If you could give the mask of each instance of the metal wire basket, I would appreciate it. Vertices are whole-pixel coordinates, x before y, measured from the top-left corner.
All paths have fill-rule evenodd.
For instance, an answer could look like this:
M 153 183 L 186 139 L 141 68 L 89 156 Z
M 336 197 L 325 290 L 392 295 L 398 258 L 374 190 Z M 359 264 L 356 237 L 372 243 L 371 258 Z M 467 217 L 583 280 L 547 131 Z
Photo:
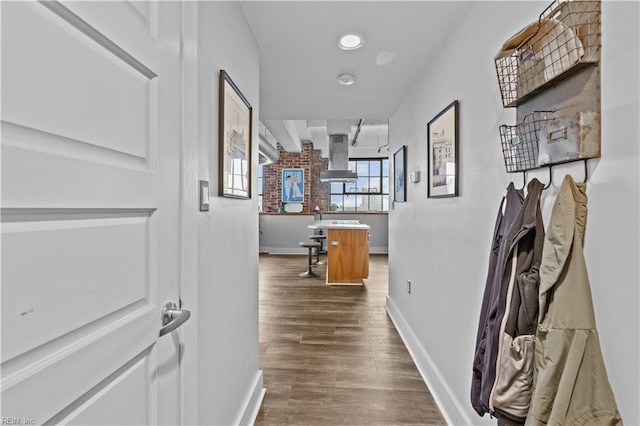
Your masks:
M 548 87 L 559 82 L 586 67 L 597 63 L 600 58 L 600 1 L 573 1 L 555 0 L 540 16 L 538 20 L 525 28 L 505 42 L 495 59 L 495 65 L 504 107 L 514 107 Z
M 552 111 L 535 111 L 526 115 L 520 123 L 515 125 L 504 125 L 500 126 L 501 143 L 506 170 L 508 172 L 518 172 L 538 168 L 539 147 L 540 131 L 545 122 L 551 119 L 551 115 Z

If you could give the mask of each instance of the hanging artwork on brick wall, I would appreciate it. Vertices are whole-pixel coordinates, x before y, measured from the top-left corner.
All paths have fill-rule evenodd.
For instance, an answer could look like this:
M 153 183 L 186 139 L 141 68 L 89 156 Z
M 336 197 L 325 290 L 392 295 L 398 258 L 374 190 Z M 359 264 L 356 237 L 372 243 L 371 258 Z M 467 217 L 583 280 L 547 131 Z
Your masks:
M 282 202 L 285 203 L 300 203 L 304 202 L 304 169 L 298 168 L 286 168 L 282 169 L 281 180 Z

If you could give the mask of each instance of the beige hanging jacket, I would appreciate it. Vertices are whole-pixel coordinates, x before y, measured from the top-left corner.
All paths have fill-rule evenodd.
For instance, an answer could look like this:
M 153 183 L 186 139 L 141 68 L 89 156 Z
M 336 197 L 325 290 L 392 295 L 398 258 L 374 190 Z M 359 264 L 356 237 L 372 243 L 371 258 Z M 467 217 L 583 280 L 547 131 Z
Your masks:
M 540 293 L 539 322 L 535 345 L 534 386 L 530 409 L 526 421 L 527 425 L 621 425 L 622 423 L 607 376 L 596 329 L 592 299 L 583 250 L 587 213 L 586 184 L 576 183 L 568 174 L 564 180 L 553 208 L 544 243 L 542 263 L 540 270 Z

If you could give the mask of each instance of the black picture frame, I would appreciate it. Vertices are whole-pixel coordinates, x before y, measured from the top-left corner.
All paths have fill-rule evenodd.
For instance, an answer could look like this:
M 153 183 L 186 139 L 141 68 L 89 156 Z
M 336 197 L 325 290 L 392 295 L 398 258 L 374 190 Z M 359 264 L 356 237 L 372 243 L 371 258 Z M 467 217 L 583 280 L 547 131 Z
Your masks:
M 431 120 L 427 125 L 428 149 L 428 198 L 441 198 L 458 196 L 459 179 L 458 132 L 459 125 L 458 108 L 458 100 L 454 100 Z
M 219 196 L 244 199 L 251 199 L 252 142 L 252 107 L 225 70 L 220 70 L 219 83 L 219 190 Z
M 406 188 L 406 146 L 402 145 L 393 155 L 394 183 L 394 202 L 406 202 L 407 195 Z

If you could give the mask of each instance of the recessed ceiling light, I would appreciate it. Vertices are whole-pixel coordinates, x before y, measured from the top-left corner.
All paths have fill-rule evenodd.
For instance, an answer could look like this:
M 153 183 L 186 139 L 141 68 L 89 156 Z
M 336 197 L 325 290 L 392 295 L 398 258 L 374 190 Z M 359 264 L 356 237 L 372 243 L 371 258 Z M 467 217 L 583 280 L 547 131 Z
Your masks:
M 363 46 L 366 42 L 366 37 L 362 33 L 356 32 L 352 32 L 344 35 L 339 38 L 338 45 L 341 49 L 346 50 L 354 50 L 359 48 Z
M 343 74 L 338 75 L 338 81 L 341 85 L 345 85 L 346 86 L 351 85 L 355 83 L 355 76 L 352 74 L 347 73 L 343 73 Z

